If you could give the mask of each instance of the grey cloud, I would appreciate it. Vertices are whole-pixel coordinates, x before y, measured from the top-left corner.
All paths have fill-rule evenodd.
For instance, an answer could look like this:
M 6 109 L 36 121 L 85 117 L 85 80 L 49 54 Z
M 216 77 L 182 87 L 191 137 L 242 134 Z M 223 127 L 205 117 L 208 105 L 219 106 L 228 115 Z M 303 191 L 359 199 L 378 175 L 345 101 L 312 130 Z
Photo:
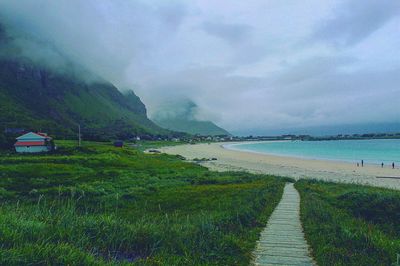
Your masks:
M 356 58 L 354 58 L 347 56 L 315 56 L 300 61 L 287 67 L 285 71 L 282 71 L 276 75 L 273 79 L 276 86 L 286 87 L 285 85 L 295 84 L 307 81 L 308 80 L 321 77 L 336 71 L 341 67 L 353 64 L 357 62 Z
M 57 0 L 2 0 L 0 4 L 0 20 L 16 38 L 14 45 L 33 60 L 58 67 L 66 58 L 123 88 L 132 89 L 145 101 L 150 115 L 154 115 L 170 103 L 195 103 L 195 118 L 213 120 L 231 132 L 244 134 L 277 132 L 292 128 L 364 123 L 399 122 L 400 110 L 398 106 L 400 77 L 399 26 L 392 23 L 400 20 L 395 17 L 399 11 L 397 0 L 367 1 L 331 1 L 309 0 L 306 5 L 294 2 L 290 5 L 285 1 L 275 2 L 272 9 L 261 0 L 255 0 L 243 11 L 245 4 L 233 5 L 231 1 L 222 0 L 217 3 L 202 1 L 153 1 Z
M 130 2 L 119 0 L 111 2 L 90 0 L 86 1 L 71 1 L 63 0 L 55 2 L 44 0 L 22 0 L 17 2 L 13 1 L 3 1 L 0 5 L 1 22 L 7 24 L 11 34 L 18 36 L 16 44 L 21 50 L 28 50 L 19 37 L 32 40 L 39 46 L 45 43 L 44 49 L 52 50 L 74 62 L 79 64 L 100 76 L 122 86 L 127 86 L 124 79 L 125 71 L 134 60 L 140 62 L 159 46 L 166 42 L 176 31 L 186 14 L 185 9 L 177 2 L 173 5 L 156 4 L 152 5 L 147 4 L 143 1 L 136 1 Z M 38 53 L 30 53 L 32 59 L 38 58 Z
M 170 2 L 168 4 L 166 3 L 160 7 L 159 8 L 158 7 L 156 12 L 160 15 L 162 21 L 167 25 L 173 30 L 175 30 L 180 26 L 184 19 L 188 14 L 187 13 L 187 7 L 182 4 Z
M 250 37 L 252 29 L 252 27 L 248 25 L 244 24 L 234 24 L 230 23 L 218 22 L 207 21 L 202 24 L 203 30 L 209 34 L 216 37 L 220 38 L 226 41 L 231 44 L 235 44 L 243 41 Z
M 383 26 L 395 16 L 400 16 L 400 1 L 396 0 L 379 0 L 357 1 L 348 0 L 346 3 L 338 7 L 332 18 L 321 21 L 322 25 L 318 27 L 316 32 L 313 34 L 313 38 L 327 42 L 337 46 L 346 46 L 353 45 L 361 41 Z
M 249 64 L 257 62 L 263 59 L 265 55 L 271 52 L 268 47 L 265 43 L 255 43 L 253 36 L 254 29 L 251 25 L 240 23 L 227 23 L 219 21 L 206 21 L 201 24 L 201 29 L 209 35 L 221 40 L 230 46 L 234 49 L 230 58 L 231 62 L 234 64 Z

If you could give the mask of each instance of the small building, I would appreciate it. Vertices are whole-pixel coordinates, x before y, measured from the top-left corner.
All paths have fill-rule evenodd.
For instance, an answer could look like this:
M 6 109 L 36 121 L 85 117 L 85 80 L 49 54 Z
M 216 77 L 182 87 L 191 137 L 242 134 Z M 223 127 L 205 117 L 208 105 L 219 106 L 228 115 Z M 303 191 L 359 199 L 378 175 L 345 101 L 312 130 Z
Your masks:
M 122 148 L 124 144 L 125 143 L 121 140 L 118 140 L 114 142 L 114 147 L 117 147 Z
M 52 151 L 54 146 L 51 137 L 44 133 L 39 133 L 29 132 L 15 139 L 18 141 L 14 144 L 16 152 L 23 153 L 32 153 L 47 152 Z

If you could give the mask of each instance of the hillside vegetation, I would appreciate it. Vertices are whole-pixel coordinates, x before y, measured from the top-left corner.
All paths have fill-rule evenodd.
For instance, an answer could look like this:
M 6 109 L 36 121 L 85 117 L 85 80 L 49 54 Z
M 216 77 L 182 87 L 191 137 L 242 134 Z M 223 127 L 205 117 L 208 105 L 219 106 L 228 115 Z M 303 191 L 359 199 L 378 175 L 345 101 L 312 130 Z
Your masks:
M 50 59 L 45 58 L 39 63 L 26 56 L 25 52 L 13 44 L 13 38 L 8 36 L 0 24 L 0 142 L 3 137 L 4 128 L 22 128 L 26 130 L 44 131 L 60 137 L 76 138 L 77 130 L 77 124 L 81 125 L 85 139 L 108 140 L 112 138 L 120 138 L 125 139 L 140 135 L 166 135 L 172 133 L 167 130 L 162 129 L 147 118 L 146 107 L 132 91 L 122 94 L 113 84 L 98 77 L 60 55 L 62 63 L 58 66 L 47 63 Z
M 163 154 L 148 155 L 131 148 L 116 148 L 104 143 L 85 143 L 82 148 L 75 148 L 72 141 L 57 142 L 60 149 L 54 154 L 33 155 L 1 154 L 0 160 L 0 265 L 46 264 L 80 265 L 245 265 L 249 263 L 251 251 L 255 245 L 259 233 L 282 196 L 285 179 L 268 176 L 236 172 L 217 173 L 195 164 L 185 162 L 180 158 Z
M 165 133 L 167 132 L 154 124 L 147 118 L 145 106 L 133 92 L 124 95 L 115 87 L 108 83 L 87 83 L 74 76 L 57 74 L 22 60 L 0 60 L 0 122 L 7 127 L 14 128 L 41 129 L 54 134 L 71 136 L 76 130 L 77 124 L 81 124 L 86 136 L 93 139 L 106 139 L 111 137 L 128 138 L 136 135 Z
M 319 265 L 395 265 L 397 255 L 400 251 L 400 191 L 356 185 L 301 180 L 295 184 L 301 195 L 301 216 L 306 237 L 313 251 L 313 255 Z

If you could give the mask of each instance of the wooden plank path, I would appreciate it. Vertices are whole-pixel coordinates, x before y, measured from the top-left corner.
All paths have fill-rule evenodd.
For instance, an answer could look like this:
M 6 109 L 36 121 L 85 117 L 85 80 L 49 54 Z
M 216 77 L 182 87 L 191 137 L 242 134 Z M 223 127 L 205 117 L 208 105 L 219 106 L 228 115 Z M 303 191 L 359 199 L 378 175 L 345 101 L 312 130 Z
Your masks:
M 307 243 L 304 237 L 300 220 L 300 198 L 299 194 L 295 188 L 293 183 L 286 184 L 282 198 L 280 202 L 272 214 L 268 222 L 266 227 L 262 232 L 256 248 L 253 254 L 253 265 L 305 265 L 316 265 L 309 254 L 309 251 Z

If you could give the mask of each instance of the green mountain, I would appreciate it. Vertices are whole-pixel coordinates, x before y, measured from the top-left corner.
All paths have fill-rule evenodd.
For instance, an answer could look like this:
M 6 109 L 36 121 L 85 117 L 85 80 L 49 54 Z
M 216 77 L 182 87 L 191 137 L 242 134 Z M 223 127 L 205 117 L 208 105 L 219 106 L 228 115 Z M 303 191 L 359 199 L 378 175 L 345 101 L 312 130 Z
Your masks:
M 155 123 L 164 128 L 175 131 L 189 133 L 189 134 L 207 136 L 226 135 L 230 135 L 229 132 L 210 121 L 202 121 L 195 118 L 196 113 L 197 109 L 197 105 L 189 100 L 185 100 L 187 101 L 182 101 L 170 103 L 160 107 L 158 112 L 152 116 L 152 119 Z
M 142 136 L 171 134 L 171 132 L 161 128 L 148 119 L 145 106 L 137 96 L 132 91 L 123 94 L 112 84 L 97 78 L 93 81 L 87 81 L 81 73 L 89 74 L 73 64 L 69 64 L 60 71 L 34 62 L 28 58 L 17 48 L 10 45 L 10 40 L 0 28 L 0 114 L 1 136 L 4 128 L 22 128 L 26 130 L 40 130 L 61 138 L 76 138 L 78 124 L 81 125 L 83 137 L 87 139 L 106 140 L 113 138 L 127 139 L 138 135 Z
M 211 136 L 222 135 L 231 135 L 227 131 L 220 127 L 219 127 L 210 121 L 203 121 L 189 120 L 181 119 L 175 118 L 177 119 L 154 120 L 158 125 L 164 128 L 175 131 L 188 133 L 189 134 L 206 136 L 211 135 Z

